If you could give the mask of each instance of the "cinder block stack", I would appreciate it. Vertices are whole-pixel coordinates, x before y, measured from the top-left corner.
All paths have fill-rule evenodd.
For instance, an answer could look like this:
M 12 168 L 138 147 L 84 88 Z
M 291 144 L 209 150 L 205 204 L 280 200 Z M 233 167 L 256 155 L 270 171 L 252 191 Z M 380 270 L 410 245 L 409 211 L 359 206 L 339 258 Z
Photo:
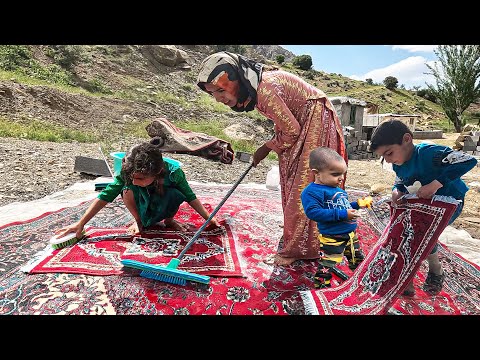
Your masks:
M 352 127 L 347 126 L 343 128 L 344 136 L 348 157 L 349 159 L 356 160 L 373 159 L 379 157 L 374 153 L 368 150 L 370 143 L 370 141 L 365 140 L 365 137 L 358 131 L 357 131 Z
M 478 127 L 467 124 L 458 138 L 457 138 L 453 147 L 456 150 L 461 150 L 466 153 L 475 156 L 479 161 L 478 165 L 480 168 L 480 130 L 477 130 Z

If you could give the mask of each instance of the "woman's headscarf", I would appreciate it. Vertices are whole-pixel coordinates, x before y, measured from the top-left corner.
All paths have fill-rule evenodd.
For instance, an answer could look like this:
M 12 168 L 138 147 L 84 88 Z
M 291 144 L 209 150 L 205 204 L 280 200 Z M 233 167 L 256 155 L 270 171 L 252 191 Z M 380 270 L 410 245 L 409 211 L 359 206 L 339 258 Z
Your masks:
M 208 92 L 205 88 L 205 83 L 210 83 L 218 86 L 226 90 L 232 89 L 232 81 L 238 80 L 239 87 L 237 104 L 231 108 L 236 111 L 250 111 L 254 109 L 257 101 L 257 88 L 261 79 L 262 70 L 265 65 L 244 57 L 240 55 L 227 52 L 220 52 L 210 55 L 204 59 L 200 66 L 200 70 L 197 80 L 197 84 L 203 91 Z

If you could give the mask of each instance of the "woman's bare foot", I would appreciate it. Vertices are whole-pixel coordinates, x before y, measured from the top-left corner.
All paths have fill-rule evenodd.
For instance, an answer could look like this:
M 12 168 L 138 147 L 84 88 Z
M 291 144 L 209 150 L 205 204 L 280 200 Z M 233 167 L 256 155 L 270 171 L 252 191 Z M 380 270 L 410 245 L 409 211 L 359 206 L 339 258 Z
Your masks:
M 165 219 L 164 222 L 166 226 L 180 232 L 187 232 L 188 230 L 188 226 L 184 224 L 180 223 L 173 219 L 169 220 Z

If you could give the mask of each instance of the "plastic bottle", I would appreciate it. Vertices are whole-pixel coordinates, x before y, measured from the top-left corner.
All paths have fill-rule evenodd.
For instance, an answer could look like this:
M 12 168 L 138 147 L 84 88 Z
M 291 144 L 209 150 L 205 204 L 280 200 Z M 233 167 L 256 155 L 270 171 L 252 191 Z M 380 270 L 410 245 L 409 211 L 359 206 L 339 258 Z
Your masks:
M 280 190 L 280 180 L 279 167 L 275 165 L 268 171 L 266 178 L 266 185 L 267 189 L 276 190 Z

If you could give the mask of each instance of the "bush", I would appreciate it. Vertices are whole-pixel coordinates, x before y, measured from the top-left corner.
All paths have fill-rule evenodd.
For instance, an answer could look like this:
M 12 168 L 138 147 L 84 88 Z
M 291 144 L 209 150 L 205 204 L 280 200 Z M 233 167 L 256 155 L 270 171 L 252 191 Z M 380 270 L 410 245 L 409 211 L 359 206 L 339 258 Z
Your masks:
M 279 65 L 280 64 L 284 63 L 285 59 L 284 55 L 280 54 L 276 56 L 276 61 Z
M 396 89 L 398 84 L 398 80 L 397 78 L 392 76 L 387 76 L 383 81 L 383 83 L 387 89 L 392 90 Z
M 84 51 L 81 45 L 56 45 L 52 47 L 54 51 L 53 56 L 55 63 L 66 69 L 71 69 L 73 65 L 84 60 Z
M 424 98 L 426 94 L 427 90 L 425 89 L 420 89 L 416 91 L 416 95 L 421 97 Z
M 0 69 L 8 71 L 12 71 L 20 67 L 24 66 L 28 66 L 31 59 L 31 52 L 27 46 L 17 45 L 0 45 Z
M 87 91 L 94 93 L 111 94 L 113 93 L 112 90 L 107 87 L 100 79 L 97 78 L 87 81 L 84 87 Z
M 292 62 L 294 66 L 300 69 L 305 70 L 310 70 L 312 66 L 313 65 L 311 56 L 309 55 L 301 55 L 295 57 Z
M 430 89 L 426 88 L 428 89 L 420 89 L 416 91 L 416 95 L 420 96 L 421 97 L 432 102 L 436 103 L 436 98 L 435 96 Z

